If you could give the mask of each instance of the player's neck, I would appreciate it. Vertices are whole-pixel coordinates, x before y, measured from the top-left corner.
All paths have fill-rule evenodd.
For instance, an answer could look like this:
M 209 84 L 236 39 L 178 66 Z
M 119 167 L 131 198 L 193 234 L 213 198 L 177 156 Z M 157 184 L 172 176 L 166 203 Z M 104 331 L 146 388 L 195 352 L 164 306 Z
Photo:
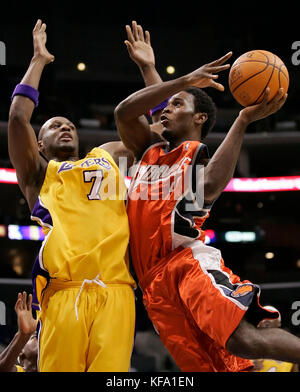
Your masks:
M 74 153 L 75 154 L 70 154 L 70 152 L 60 152 L 60 154 L 53 155 L 53 156 L 48 159 L 50 160 L 54 160 L 58 162 L 67 161 L 75 161 L 79 160 L 78 154 Z

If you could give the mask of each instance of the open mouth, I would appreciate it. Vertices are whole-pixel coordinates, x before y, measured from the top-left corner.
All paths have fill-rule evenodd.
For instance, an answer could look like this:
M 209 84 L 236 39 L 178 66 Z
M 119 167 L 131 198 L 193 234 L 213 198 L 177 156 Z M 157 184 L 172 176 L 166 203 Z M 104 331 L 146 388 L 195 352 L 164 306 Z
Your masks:
M 162 125 L 166 124 L 169 120 L 166 116 L 162 115 L 160 118 L 160 121 Z
M 72 136 L 68 133 L 63 133 L 59 138 L 59 140 L 63 140 L 68 141 L 73 140 Z

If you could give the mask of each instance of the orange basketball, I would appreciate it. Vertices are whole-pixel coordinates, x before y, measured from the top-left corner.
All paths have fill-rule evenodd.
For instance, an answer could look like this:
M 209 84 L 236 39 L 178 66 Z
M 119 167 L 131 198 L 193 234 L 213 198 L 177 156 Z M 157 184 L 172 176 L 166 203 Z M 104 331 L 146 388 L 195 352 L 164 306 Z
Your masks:
M 248 106 L 260 103 L 262 101 L 266 88 L 270 87 L 270 101 L 275 95 L 280 87 L 284 89 L 284 95 L 287 91 L 289 86 L 289 76 L 288 71 L 285 65 L 279 57 L 272 53 L 264 50 L 254 50 L 241 55 L 233 64 L 229 73 L 229 88 L 234 98 L 243 106 Z

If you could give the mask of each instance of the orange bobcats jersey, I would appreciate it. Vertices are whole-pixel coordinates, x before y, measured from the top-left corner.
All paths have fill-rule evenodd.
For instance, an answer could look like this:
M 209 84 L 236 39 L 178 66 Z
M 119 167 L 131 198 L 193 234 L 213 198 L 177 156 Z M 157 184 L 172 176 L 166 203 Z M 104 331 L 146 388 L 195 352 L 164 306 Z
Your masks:
M 127 209 L 130 225 L 130 247 L 133 263 L 137 276 L 141 280 L 144 274 L 155 265 L 161 259 L 179 246 L 186 246 L 197 238 L 204 241 L 205 235 L 201 228 L 209 213 L 210 206 L 204 205 L 202 192 L 203 178 L 199 178 L 204 173 L 196 169 L 203 159 L 208 158 L 208 151 L 206 145 L 196 141 L 186 141 L 170 152 L 165 151 L 166 143 L 162 142 L 153 145 L 145 152 L 139 164 L 128 193 Z M 200 188 L 195 192 L 200 183 Z
M 277 318 L 279 313 L 266 311 L 259 305 L 260 287 L 248 281 L 243 281 L 226 266 L 218 249 L 204 244 L 205 235 L 202 226 L 209 213 L 211 206 L 204 203 L 204 172 L 202 162 L 209 156 L 205 144 L 194 141 L 186 141 L 168 153 L 163 142 L 150 147 L 143 156 L 129 190 L 127 205 L 130 229 L 130 246 L 132 261 L 143 295 L 143 302 L 149 317 L 161 340 L 174 359 L 181 371 L 203 371 L 226 372 L 249 371 L 254 365 L 249 360 L 236 357 L 227 351 L 226 343 L 253 302 L 253 306 L 248 314 L 249 321 L 256 325 L 264 318 Z

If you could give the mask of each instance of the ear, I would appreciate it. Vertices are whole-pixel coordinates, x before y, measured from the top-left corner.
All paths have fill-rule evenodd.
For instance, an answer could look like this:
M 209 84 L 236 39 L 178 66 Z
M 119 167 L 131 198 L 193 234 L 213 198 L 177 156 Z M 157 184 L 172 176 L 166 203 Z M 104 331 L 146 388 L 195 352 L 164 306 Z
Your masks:
M 208 118 L 208 117 L 207 113 L 196 113 L 194 116 L 194 121 L 197 126 L 202 125 L 203 125 Z
M 43 149 L 43 144 L 42 140 L 38 140 L 38 148 L 41 153 Z

